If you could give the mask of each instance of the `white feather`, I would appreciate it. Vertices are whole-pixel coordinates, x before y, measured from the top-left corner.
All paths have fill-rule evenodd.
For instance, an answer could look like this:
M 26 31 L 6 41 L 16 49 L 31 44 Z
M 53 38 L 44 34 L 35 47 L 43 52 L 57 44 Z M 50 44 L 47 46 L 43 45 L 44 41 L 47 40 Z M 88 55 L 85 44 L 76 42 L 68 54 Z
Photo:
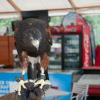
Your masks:
M 40 41 L 38 40 L 32 40 L 32 45 L 36 47 L 38 50 L 39 46 Z

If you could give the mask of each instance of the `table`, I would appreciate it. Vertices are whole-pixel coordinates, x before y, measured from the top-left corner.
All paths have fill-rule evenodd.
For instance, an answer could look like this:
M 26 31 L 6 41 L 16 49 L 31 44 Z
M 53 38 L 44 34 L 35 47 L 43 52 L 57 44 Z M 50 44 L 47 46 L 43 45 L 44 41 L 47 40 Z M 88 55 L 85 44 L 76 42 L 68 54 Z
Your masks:
M 19 69 L 11 69 L 7 70 L 3 69 L 5 70 L 0 70 L 0 86 L 2 86 L 2 88 L 0 88 L 0 95 L 4 95 L 10 92 L 13 92 L 15 88 L 16 83 L 15 82 L 16 77 L 20 77 L 21 73 Z M 72 84 L 72 72 L 68 71 L 69 72 L 60 73 L 62 72 L 49 72 L 49 77 L 50 81 L 54 87 L 58 87 L 58 89 L 66 91 L 71 92 Z M 61 100 L 70 100 L 70 95 L 65 95 L 67 96 L 63 96 L 59 97 L 64 99 Z M 27 80 L 27 72 L 24 77 L 25 80 Z M 49 100 L 51 99 L 46 99 Z M 47 98 L 49 98 L 48 96 Z
M 45 100 L 45 97 L 50 97 L 48 96 L 53 97 L 53 100 L 57 99 L 55 100 L 57 100 L 58 97 L 62 96 L 66 96 L 70 94 L 69 92 L 64 91 L 57 89 L 55 89 L 51 88 L 47 90 L 45 94 L 44 100 Z
M 89 86 L 88 92 L 89 96 L 100 96 L 100 74 L 86 74 L 82 75 L 82 76 L 78 81 L 78 83 L 83 84 L 88 84 Z
M 78 83 L 86 84 L 93 85 L 100 85 L 100 75 L 98 74 L 86 74 L 82 75 L 82 76 L 78 81 Z

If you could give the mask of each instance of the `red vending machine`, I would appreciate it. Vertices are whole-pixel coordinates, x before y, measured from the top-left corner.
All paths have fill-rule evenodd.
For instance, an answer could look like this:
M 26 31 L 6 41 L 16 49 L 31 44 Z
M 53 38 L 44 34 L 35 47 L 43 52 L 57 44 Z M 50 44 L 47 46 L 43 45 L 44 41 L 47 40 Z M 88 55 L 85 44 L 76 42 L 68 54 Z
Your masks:
M 61 56 L 61 61 L 62 69 L 71 68 L 77 69 L 76 68 L 88 69 L 88 67 L 90 67 L 92 63 L 91 57 L 92 51 L 91 53 L 92 49 L 90 35 L 91 28 L 85 20 L 79 15 L 75 13 L 71 13 L 67 15 L 66 15 L 63 20 L 61 26 L 52 26 L 51 29 L 51 33 L 53 34 L 53 43 L 55 43 L 54 41 L 56 41 L 56 42 L 59 41 L 58 44 L 59 42 L 58 48 L 59 46 L 59 52 Z M 57 38 L 58 36 L 58 39 L 56 40 L 55 37 Z M 57 53 L 57 50 L 54 52 Z
M 98 71 L 100 71 L 100 66 L 95 64 L 97 55 L 95 56 L 96 53 L 94 52 L 97 51 L 95 48 L 94 33 L 92 31 L 91 25 L 80 15 L 74 12 L 72 12 L 68 14 L 63 18 L 62 25 L 60 26 L 52 26 L 51 28 L 51 32 L 53 36 L 53 41 L 54 45 L 52 51 L 53 49 L 53 57 L 56 55 L 56 58 L 53 58 L 53 60 L 52 64 L 56 64 L 56 66 L 60 66 L 60 68 L 64 70 L 67 69 L 76 69 L 83 70 L 83 72 L 81 78 L 80 77 L 79 82 L 86 84 L 89 84 L 89 95 L 100 95 L 100 78 L 99 80 L 100 75 L 99 73 L 97 74 Z M 97 81 L 94 79 L 98 78 Z M 54 49 L 55 47 L 56 49 L 55 51 Z
M 62 27 L 64 26 L 58 27 L 60 26 L 51 27 L 51 30 L 53 31 L 51 31 L 53 35 L 53 45 L 51 50 L 52 58 L 53 56 L 52 61 L 53 59 L 52 63 L 53 65 L 51 66 L 54 66 L 54 63 L 56 66 L 60 66 L 57 68 L 60 68 L 64 70 L 67 69 L 76 69 L 81 67 L 82 65 L 82 56 L 81 52 L 82 48 L 81 43 L 82 43 L 81 39 L 82 41 L 81 37 L 82 39 L 82 33 L 81 35 L 82 27 L 79 25 L 68 25 L 70 26 Z

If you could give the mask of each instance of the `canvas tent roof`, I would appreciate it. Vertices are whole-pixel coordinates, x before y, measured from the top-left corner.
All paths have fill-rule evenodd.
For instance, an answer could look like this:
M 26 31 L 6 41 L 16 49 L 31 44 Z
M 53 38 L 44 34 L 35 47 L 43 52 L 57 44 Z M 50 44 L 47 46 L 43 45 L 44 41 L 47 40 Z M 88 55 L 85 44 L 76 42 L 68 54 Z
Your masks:
M 77 12 L 82 14 L 86 14 L 91 13 L 100 14 L 100 0 L 0 0 L 0 14 L 7 13 L 14 13 L 22 11 L 27 11 L 42 10 L 47 10 L 51 13 L 57 12 L 56 13 L 62 12 L 64 13 L 69 11 L 73 11 L 73 10 Z

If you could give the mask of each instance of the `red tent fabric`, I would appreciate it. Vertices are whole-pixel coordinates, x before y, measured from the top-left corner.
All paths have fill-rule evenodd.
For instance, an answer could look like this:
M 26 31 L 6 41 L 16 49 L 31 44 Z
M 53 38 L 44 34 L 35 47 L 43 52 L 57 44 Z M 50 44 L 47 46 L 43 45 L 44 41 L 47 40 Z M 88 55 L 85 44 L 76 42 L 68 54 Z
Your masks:
M 100 46 L 97 46 L 95 52 L 95 65 L 99 67 L 100 67 Z

